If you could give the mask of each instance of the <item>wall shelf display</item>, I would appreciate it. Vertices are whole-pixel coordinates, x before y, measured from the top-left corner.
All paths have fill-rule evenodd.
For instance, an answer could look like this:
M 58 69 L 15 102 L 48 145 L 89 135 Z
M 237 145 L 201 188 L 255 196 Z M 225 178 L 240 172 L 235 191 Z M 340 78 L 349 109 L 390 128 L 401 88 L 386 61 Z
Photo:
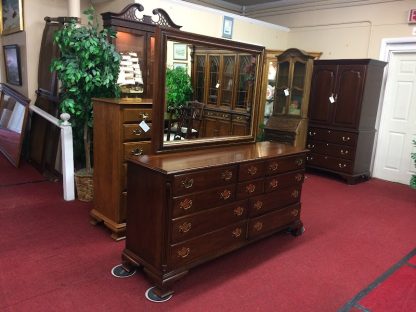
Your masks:
M 309 168 L 314 168 L 337 174 L 351 184 L 367 180 L 370 176 L 370 169 L 375 132 L 375 126 L 384 69 L 386 63 L 378 60 L 362 59 L 346 60 L 323 60 L 315 61 L 312 82 L 310 101 L 308 139 L 307 147 L 311 152 L 308 157 L 307 164 Z

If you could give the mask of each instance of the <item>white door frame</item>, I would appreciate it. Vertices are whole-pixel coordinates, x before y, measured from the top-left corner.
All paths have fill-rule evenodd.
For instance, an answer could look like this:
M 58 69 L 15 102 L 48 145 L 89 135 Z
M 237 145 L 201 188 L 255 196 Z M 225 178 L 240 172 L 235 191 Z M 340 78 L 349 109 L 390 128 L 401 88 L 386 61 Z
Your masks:
M 381 43 L 379 59 L 386 62 L 389 62 L 392 53 L 397 53 L 416 52 L 416 37 L 403 37 L 399 38 L 384 38 Z M 380 137 L 380 132 L 379 130 L 381 117 L 386 89 L 386 85 L 388 77 L 388 65 L 387 65 L 384 73 L 381 94 L 379 102 L 379 106 L 376 121 L 376 132 L 377 134 L 373 150 L 371 169 L 370 170 L 372 174 L 374 167 L 375 153 L 377 149 L 377 144 Z

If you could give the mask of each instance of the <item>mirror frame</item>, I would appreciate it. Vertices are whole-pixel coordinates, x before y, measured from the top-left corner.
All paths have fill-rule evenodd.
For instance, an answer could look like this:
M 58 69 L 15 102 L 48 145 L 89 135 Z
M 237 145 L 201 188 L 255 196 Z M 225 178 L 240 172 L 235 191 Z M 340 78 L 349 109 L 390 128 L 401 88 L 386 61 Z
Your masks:
M 21 94 L 15 90 L 6 85 L 7 84 L 0 83 L 0 107 L 3 103 L 4 95 L 7 95 L 12 98 L 18 103 L 24 106 L 24 112 L 22 124 L 22 128 L 18 139 L 15 145 L 10 146 L 10 142 L 9 138 L 11 133 L 17 133 L 6 128 L 0 128 L 0 152 L 4 154 L 7 159 L 16 167 L 19 167 L 22 147 L 26 129 L 30 99 Z
M 152 119 L 153 134 L 152 141 L 155 154 L 165 152 L 181 150 L 197 149 L 209 146 L 214 146 L 247 143 L 254 143 L 256 140 L 261 94 L 261 87 L 263 66 L 263 62 L 265 47 L 261 46 L 218 38 L 186 32 L 179 30 L 157 27 L 155 34 L 155 53 L 154 74 L 153 82 L 155 87 L 153 93 L 153 121 Z M 163 139 L 164 131 L 165 84 L 166 76 L 167 44 L 169 40 L 190 44 L 203 45 L 214 48 L 223 49 L 231 49 L 237 52 L 255 54 L 257 59 L 256 74 L 253 101 L 251 109 L 250 134 L 243 136 L 229 136 L 209 138 L 204 138 L 181 141 L 171 141 L 166 144 Z

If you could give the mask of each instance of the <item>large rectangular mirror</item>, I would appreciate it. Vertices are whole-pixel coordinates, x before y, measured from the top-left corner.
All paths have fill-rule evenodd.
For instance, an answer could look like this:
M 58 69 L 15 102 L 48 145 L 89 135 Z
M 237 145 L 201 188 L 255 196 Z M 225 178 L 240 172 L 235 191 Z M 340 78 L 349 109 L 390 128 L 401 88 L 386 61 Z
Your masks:
M 156 32 L 155 48 L 156 56 L 154 84 L 156 88 L 153 96 L 154 102 L 153 139 L 156 152 L 180 149 L 188 149 L 211 145 L 243 143 L 255 141 L 261 85 L 261 75 L 264 52 L 264 47 L 184 32 L 177 30 L 158 28 Z

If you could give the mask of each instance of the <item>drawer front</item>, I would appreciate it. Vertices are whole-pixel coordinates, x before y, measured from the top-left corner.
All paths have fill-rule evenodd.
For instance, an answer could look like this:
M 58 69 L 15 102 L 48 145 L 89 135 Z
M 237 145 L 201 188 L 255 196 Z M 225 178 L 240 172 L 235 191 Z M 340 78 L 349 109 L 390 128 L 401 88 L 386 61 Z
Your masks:
M 355 152 L 353 147 L 346 145 L 341 145 L 321 142 L 310 140 L 307 145 L 307 148 L 313 153 L 317 153 L 335 157 L 349 159 L 349 160 L 353 160 L 354 158 Z
M 289 186 L 302 183 L 304 179 L 304 170 L 299 170 L 301 171 L 297 171 L 285 174 L 275 175 L 277 176 L 267 177 L 264 181 L 264 191 L 267 193 L 273 191 L 279 190 L 283 188 L 285 188 Z
M 317 141 L 322 141 L 330 143 L 340 144 L 341 145 L 356 146 L 358 138 L 358 134 L 357 133 L 341 131 L 319 128 L 309 128 L 308 133 L 308 142 L 312 140 Z
M 123 123 L 139 123 L 144 120 L 148 122 L 152 120 L 152 110 L 151 108 L 147 109 L 143 108 L 124 108 L 123 111 Z
M 123 143 L 123 147 L 124 152 L 123 159 L 126 160 L 131 157 L 134 156 L 138 156 L 148 154 L 151 152 L 151 142 L 129 142 L 127 143 Z
M 182 194 L 194 192 L 204 190 L 209 188 L 221 186 L 230 184 L 235 182 L 237 178 L 237 166 L 230 166 L 228 167 L 218 168 L 210 170 L 205 170 L 187 174 L 175 175 L 173 179 L 173 192 L 174 196 L 182 195 Z
M 264 162 L 252 162 L 248 163 L 240 164 L 239 171 L 239 181 L 244 181 L 259 178 L 264 176 L 264 172 L 265 164 Z
M 146 124 L 151 128 L 149 130 L 145 132 L 139 125 L 140 124 L 123 124 L 123 141 L 136 140 L 151 139 L 152 135 L 152 126 L 151 122 Z
M 237 186 L 237 199 L 242 199 L 246 198 L 263 193 L 264 180 L 263 179 L 260 179 L 256 180 L 239 183 Z
M 177 217 L 189 214 L 206 209 L 212 208 L 224 205 L 232 202 L 235 198 L 235 185 L 233 184 L 217 188 L 204 192 L 200 192 L 173 198 L 173 217 Z
M 263 235 L 267 233 L 281 228 L 292 223 L 300 218 L 300 204 L 298 203 L 283 209 L 271 212 L 265 215 L 249 220 L 248 227 L 248 238 L 251 239 Z
M 210 232 L 223 227 L 245 220 L 247 213 L 247 208 L 248 204 L 247 200 L 243 200 L 231 204 L 215 208 L 172 220 L 172 225 L 171 232 L 172 242 L 174 243 Z
M 281 189 L 276 191 L 261 195 L 253 197 L 249 199 L 249 210 L 248 212 L 250 217 L 260 215 L 270 211 L 282 208 L 288 205 L 293 204 L 299 202 L 301 194 L 301 184 L 300 184 Z
M 236 248 L 244 244 L 246 239 L 246 229 L 247 225 L 246 221 L 244 221 L 195 238 L 179 244 L 171 245 L 168 251 L 168 267 L 171 269 L 199 260 L 205 257 L 210 257 L 213 255 L 219 255 L 233 248 Z
M 322 168 L 327 169 L 334 171 L 346 173 L 351 174 L 353 173 L 354 165 L 352 161 L 340 158 L 338 158 L 317 154 L 312 153 L 307 157 L 307 161 L 309 165 Z
M 266 175 L 273 175 L 278 173 L 290 171 L 295 170 L 304 169 L 305 167 L 305 156 L 293 156 L 295 157 L 279 158 L 274 159 L 266 161 Z

